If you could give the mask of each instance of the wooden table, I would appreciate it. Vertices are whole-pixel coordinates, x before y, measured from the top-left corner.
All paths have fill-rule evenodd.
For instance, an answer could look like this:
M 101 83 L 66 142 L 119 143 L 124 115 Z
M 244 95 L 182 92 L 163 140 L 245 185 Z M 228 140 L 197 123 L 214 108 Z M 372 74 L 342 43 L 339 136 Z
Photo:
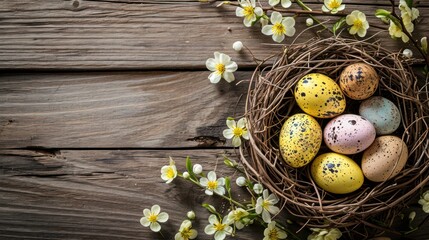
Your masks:
M 233 173 L 222 164 L 224 155 L 237 159 L 236 152 L 222 136 L 227 116 L 240 116 L 244 110 L 243 95 L 247 90 L 246 84 L 229 84 L 223 81 L 215 86 L 209 82 L 205 62 L 216 50 L 228 54 L 238 63 L 237 81 L 249 79 L 255 66 L 248 53 L 237 53 L 232 50 L 232 43 L 239 40 L 245 43 L 257 57 L 265 57 L 282 49 L 280 45 L 274 45 L 270 37 L 262 35 L 257 27 L 245 28 L 231 6 L 216 8 L 214 4 L 202 4 L 196 1 L 182 0 L 45 0 L 41 1 L 27 0 L 14 1 L 0 0 L 0 94 L 0 239 L 158 239 L 162 237 L 139 224 L 143 209 L 158 203 L 171 219 L 162 226 L 165 237 L 171 240 L 190 209 L 198 213 L 195 225 L 200 234 L 200 239 L 209 239 L 204 230 L 209 213 L 199 205 L 206 202 L 221 208 L 225 206 L 218 199 L 206 196 L 203 191 L 180 179 L 168 185 L 160 179 L 160 168 L 168 163 L 169 155 L 174 158 L 180 171 L 185 171 L 185 157 L 190 156 L 194 163 L 201 163 L 206 171 L 216 169 L 219 175 Z M 374 9 L 388 8 L 389 1 L 380 0 L 371 5 L 344 0 L 348 9 L 358 9 L 366 12 L 369 19 L 375 22 Z M 429 36 L 428 22 L 429 4 L 420 0 L 420 15 L 424 17 L 415 32 L 416 37 Z M 384 46 L 395 52 L 410 46 L 391 40 L 386 32 L 379 35 Z M 241 231 L 236 239 L 262 239 L 262 229 Z M 428 239 L 429 231 L 423 228 L 412 235 L 412 239 Z M 298 17 L 297 31 L 305 29 L 305 17 Z M 315 36 L 314 31 L 308 31 L 301 38 L 305 39 Z M 320 8 L 320 4 L 312 0 L 311 7 Z M 373 27 L 369 34 L 379 31 Z M 420 205 L 414 208 L 421 213 Z

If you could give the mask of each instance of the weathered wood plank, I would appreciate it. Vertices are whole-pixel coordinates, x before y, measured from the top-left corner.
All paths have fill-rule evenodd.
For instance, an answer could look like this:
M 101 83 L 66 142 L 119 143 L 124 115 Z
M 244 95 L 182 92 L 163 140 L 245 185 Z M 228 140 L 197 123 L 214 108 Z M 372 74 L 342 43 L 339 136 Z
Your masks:
M 211 56 L 213 51 L 221 51 L 231 54 L 241 67 L 254 66 L 249 54 L 236 54 L 231 48 L 233 41 L 240 40 L 252 49 L 257 57 L 264 57 L 279 50 L 280 46 L 273 43 L 270 37 L 261 35 L 259 27 L 245 28 L 240 18 L 236 17 L 233 7 L 216 8 L 213 4 L 203 4 L 196 1 L 98 1 L 76 0 L 58 1 L 54 0 L 38 1 L 33 0 L 17 1 L 2 0 L 0 6 L 0 69 L 156 69 L 186 69 L 204 68 L 204 60 Z M 347 6 L 349 10 L 357 9 L 366 12 L 371 22 L 378 22 L 373 14 L 376 9 L 387 5 L 389 1 L 376 1 L 370 6 L 349 1 Z M 398 50 L 404 46 L 397 41 L 392 41 L 386 32 L 379 36 L 387 48 Z M 416 36 L 429 35 L 426 20 L 424 19 L 415 30 Z M 429 5 L 425 2 L 420 1 L 420 11 L 422 16 L 429 16 Z M 305 16 L 297 18 L 297 32 L 305 28 Z M 308 31 L 302 36 L 304 40 L 314 36 L 314 32 Z M 320 4 L 309 4 L 315 9 L 320 9 Z M 376 28 L 371 28 L 371 34 L 380 31 Z M 284 43 L 290 43 L 293 39 L 289 39 Z
M 161 239 L 160 235 L 154 233 L 138 224 L 143 209 L 158 203 L 170 216 L 170 221 L 162 226 L 166 239 L 172 239 L 189 210 L 194 210 L 198 216 L 194 225 L 201 235 L 198 239 L 213 239 L 204 234 L 204 229 L 209 213 L 200 206 L 204 203 L 209 203 L 226 212 L 226 204 L 215 197 L 208 197 L 198 188 L 181 179 L 177 179 L 167 186 L 160 178 L 160 168 L 168 163 L 168 156 L 172 156 L 181 172 L 185 171 L 184 163 L 186 156 L 190 156 L 193 162 L 202 164 L 205 171 L 216 170 L 219 176 L 232 176 L 233 182 L 238 175 L 223 165 L 223 154 L 229 155 L 233 153 L 219 149 L 217 150 L 160 151 L 109 151 L 74 151 L 60 150 L 53 152 L 38 152 L 22 150 L 0 150 L 0 239 Z M 240 231 L 236 239 L 262 239 L 263 228 L 252 228 Z M 427 239 L 429 228 L 427 222 L 407 239 Z M 426 215 L 422 212 L 420 205 L 413 204 L 410 208 L 418 213 L 414 225 L 421 222 Z M 242 198 L 248 198 L 248 195 L 241 191 L 233 184 L 234 192 Z M 308 231 L 299 233 L 305 238 Z M 391 239 L 405 239 L 398 236 Z M 291 225 L 295 229 L 299 226 Z
M 225 146 L 222 130 L 226 128 L 225 121 L 228 116 L 238 115 L 244 111 L 243 100 L 239 101 L 241 95 L 247 91 L 246 84 L 229 84 L 224 81 L 216 85 L 211 84 L 207 78 L 209 71 L 202 72 L 118 72 L 13 74 L 0 76 L 0 148 L 10 148 L 36 146 L 59 148 L 98 148 L 143 147 L 148 148 L 209 146 Z M 236 74 L 237 81 L 250 78 L 250 72 L 241 72 Z

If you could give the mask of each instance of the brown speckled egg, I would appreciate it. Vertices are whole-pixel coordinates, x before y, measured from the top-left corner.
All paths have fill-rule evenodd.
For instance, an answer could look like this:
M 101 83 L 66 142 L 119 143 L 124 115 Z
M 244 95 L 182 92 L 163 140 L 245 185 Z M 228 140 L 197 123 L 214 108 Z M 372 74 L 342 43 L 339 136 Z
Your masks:
M 365 63 L 356 63 L 346 67 L 342 72 L 340 76 L 339 84 L 341 89 L 345 95 L 352 99 L 357 100 L 362 100 L 372 96 L 375 92 L 378 86 L 380 78 L 377 73 L 373 67 Z
M 408 150 L 406 145 L 403 140 L 398 137 L 389 135 L 387 136 L 381 136 L 375 139 L 373 143 L 369 148 L 364 151 L 361 164 L 361 167 L 365 177 L 372 181 L 376 182 L 380 182 L 385 181 L 394 177 L 402 170 L 405 165 L 408 158 Z
M 364 181 L 364 176 L 358 164 L 348 157 L 344 155 L 336 153 L 325 153 L 316 157 L 313 162 L 311 166 L 311 175 L 316 184 L 320 187 L 329 192 L 337 194 L 343 194 L 350 193 L 360 188 Z
M 352 114 L 344 114 L 334 118 L 328 122 L 324 129 L 324 142 L 332 151 L 344 154 L 354 154 L 363 151 L 370 146 L 373 142 L 376 136 L 376 131 L 372 123 L 366 119 L 358 115 Z
M 322 139 L 322 129 L 316 120 L 309 115 L 300 113 L 293 115 L 287 119 L 282 127 L 279 138 L 280 152 L 285 162 L 289 165 L 296 168 L 307 165 L 317 154 L 321 145 Z
M 336 82 L 327 76 L 319 73 L 310 73 L 301 78 L 296 84 L 294 94 L 295 99 L 299 107 L 306 113 L 314 117 L 321 118 L 331 118 L 340 115 L 345 110 L 346 104 L 345 96 Z

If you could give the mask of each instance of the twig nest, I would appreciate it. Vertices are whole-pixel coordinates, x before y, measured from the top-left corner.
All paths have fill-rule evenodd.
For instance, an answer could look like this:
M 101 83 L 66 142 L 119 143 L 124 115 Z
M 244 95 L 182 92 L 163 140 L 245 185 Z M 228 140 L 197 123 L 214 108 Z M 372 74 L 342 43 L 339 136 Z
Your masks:
M 305 43 L 285 46 L 282 52 L 272 58 L 273 64 L 264 68 L 261 63 L 256 69 L 250 82 L 246 102 L 245 114 L 248 121 L 248 128 L 250 135 L 248 144 L 240 148 L 241 159 L 249 175 L 262 183 L 284 201 L 284 207 L 289 216 L 304 226 L 321 228 L 334 227 L 343 228 L 350 233 L 350 238 L 356 233 L 356 240 L 376 233 L 375 229 L 383 229 L 376 223 L 384 222 L 388 228 L 392 223 L 394 218 L 414 195 L 418 194 L 418 190 L 429 181 L 429 152 L 428 128 L 429 124 L 428 85 L 420 86 L 410 66 L 401 61 L 402 54 L 390 52 L 376 43 L 340 38 L 328 38 L 326 39 L 312 39 Z M 330 120 L 306 111 L 300 104 L 301 93 L 306 93 L 306 98 L 315 92 L 305 92 L 297 84 L 311 74 L 316 73 L 331 78 L 335 84 L 341 84 L 341 73 L 349 66 L 358 63 L 363 63 L 373 69 L 378 77 L 367 92 L 371 92 L 375 96 L 382 96 L 392 102 L 397 107 L 402 119 L 399 126 L 389 134 L 401 140 L 409 149 L 404 166 L 397 170 L 398 163 L 393 161 L 394 168 L 385 180 L 378 182 L 365 178 L 363 182 L 358 182 L 356 189 L 337 192 L 321 187 L 311 175 L 311 163 L 295 166 L 287 162 L 284 154 L 289 151 L 280 148 L 291 148 L 291 144 L 279 143 L 280 130 L 286 121 L 296 114 L 312 114 L 323 130 Z M 359 114 L 359 105 L 367 96 L 354 97 L 348 92 L 345 97 L 346 105 L 341 114 Z M 354 149 L 357 153 L 347 154 L 346 158 L 361 167 L 363 151 Z M 333 153 L 323 141 L 315 158 L 327 153 Z M 318 95 L 315 102 L 316 105 L 324 100 Z M 318 86 L 313 85 L 312 91 Z

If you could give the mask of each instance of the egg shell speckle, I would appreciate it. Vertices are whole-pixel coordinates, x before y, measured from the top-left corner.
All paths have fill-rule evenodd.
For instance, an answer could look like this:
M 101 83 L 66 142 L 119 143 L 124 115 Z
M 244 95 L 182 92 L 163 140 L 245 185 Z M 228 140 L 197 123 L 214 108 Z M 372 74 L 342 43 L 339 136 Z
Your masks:
M 281 129 L 279 140 L 279 145 L 281 154 L 286 163 L 291 166 L 296 168 L 304 166 L 311 162 L 318 152 L 322 141 L 322 129 L 316 120 L 309 115 L 300 113 L 293 115 L 286 120 Z
M 395 104 L 389 100 L 383 97 L 379 96 L 374 96 L 365 100 L 360 104 L 359 109 L 359 114 L 367 119 L 374 125 L 377 134 L 380 135 L 390 134 L 394 132 L 400 126 L 401 120 L 401 115 L 399 110 Z
M 345 97 L 337 83 L 326 75 L 316 73 L 312 73 L 306 75 L 297 82 L 294 93 L 295 99 L 298 105 L 305 113 L 318 118 L 331 118 L 339 115 L 344 112 L 346 105 Z
M 408 150 L 406 144 L 398 137 L 389 135 L 387 136 L 383 136 L 377 137 L 372 145 L 368 149 L 364 151 L 361 164 L 362 170 L 366 178 L 372 181 L 376 182 L 380 182 L 385 181 L 394 177 L 402 170 L 405 165 L 408 158 Z
M 333 119 L 328 122 L 324 129 L 324 141 L 327 146 L 333 151 L 338 153 L 347 154 L 354 154 L 363 151 L 371 145 L 374 140 L 376 136 L 376 132 L 374 127 L 369 121 L 362 117 L 358 115 L 352 114 L 343 114 Z
M 311 166 L 311 176 L 318 186 L 327 191 L 332 193 L 339 194 L 344 194 L 353 192 L 360 188 L 363 184 L 364 180 L 364 176 L 358 164 L 356 163 L 350 158 L 344 155 L 336 153 L 325 153 L 316 157 L 313 162 Z
M 357 100 L 362 100 L 367 98 L 373 95 L 377 89 L 379 82 L 379 77 L 377 73 L 373 67 L 365 63 L 356 63 L 348 66 L 344 69 L 340 75 L 339 85 L 344 94 L 352 99 Z

